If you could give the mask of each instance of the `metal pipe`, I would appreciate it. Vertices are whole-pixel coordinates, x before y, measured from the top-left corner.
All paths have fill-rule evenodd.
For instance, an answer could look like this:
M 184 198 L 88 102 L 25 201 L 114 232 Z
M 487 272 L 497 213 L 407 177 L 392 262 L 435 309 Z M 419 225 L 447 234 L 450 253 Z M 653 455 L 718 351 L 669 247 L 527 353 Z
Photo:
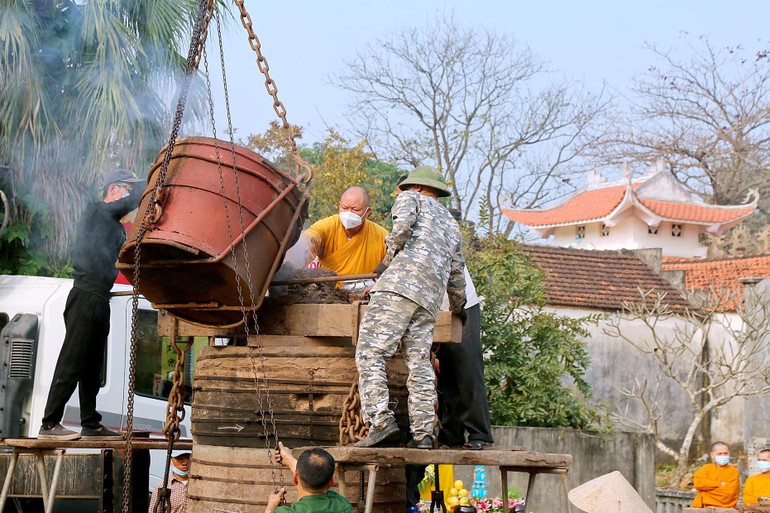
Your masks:
M 370 273 L 368 274 L 364 274 L 333 276 L 323 276 L 307 278 L 292 279 L 279 281 L 270 282 L 270 286 L 298 285 L 329 282 L 362 280 L 369 279 L 374 279 L 378 278 L 378 274 Z

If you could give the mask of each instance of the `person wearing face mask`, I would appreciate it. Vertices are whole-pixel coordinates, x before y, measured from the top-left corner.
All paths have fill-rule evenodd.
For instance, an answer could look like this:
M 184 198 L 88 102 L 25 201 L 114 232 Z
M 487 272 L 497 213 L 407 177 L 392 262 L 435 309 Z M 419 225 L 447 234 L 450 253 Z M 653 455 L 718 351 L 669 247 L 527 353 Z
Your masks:
M 333 271 L 338 275 L 371 274 L 385 255 L 385 238 L 388 233 L 384 228 L 367 219 L 371 212 L 369 196 L 365 189 L 358 187 L 349 187 L 341 196 L 338 205 L 338 213 L 318 221 L 302 232 L 297 243 L 287 251 L 283 265 L 276 275 L 276 280 L 287 279 L 296 271 L 305 268 L 317 255 L 320 267 Z M 362 289 L 369 283 L 344 284 L 345 288 Z
M 100 386 L 107 337 L 110 329 L 110 292 L 118 274 L 116 263 L 119 251 L 126 239 L 126 231 L 119 221 L 138 206 L 144 183 L 129 170 L 117 169 L 107 175 L 102 190 L 102 200 L 88 205 L 82 215 L 77 230 L 73 257 L 74 283 L 66 302 L 64 317 L 66 330 L 63 343 L 54 372 L 38 439 L 73 440 L 81 437 L 100 440 L 120 439 L 121 435 L 101 425 L 101 416 L 96 409 L 96 400 Z M 79 391 L 81 434 L 61 426 L 65 406 L 77 387 Z
M 760 473 L 748 478 L 745 483 L 743 493 L 743 503 L 746 505 L 754 505 L 759 504 L 760 498 L 764 498 L 762 504 L 770 504 L 770 447 L 759 452 L 757 464 Z
M 699 491 L 691 506 L 695 508 L 705 508 L 709 507 L 726 508 L 734 508 L 738 501 L 740 485 L 739 469 L 729 464 L 730 455 L 728 446 L 722 442 L 717 442 L 712 445 L 710 456 L 713 462 L 702 466 L 693 476 L 695 489 Z
M 170 506 L 170 513 L 184 513 L 186 510 L 186 497 L 190 466 L 191 452 L 186 450 L 172 450 L 170 472 L 167 487 L 169 491 L 168 502 Z M 160 499 L 160 493 L 163 486 L 163 480 L 153 489 L 148 511 L 148 513 L 154 513 L 156 506 Z

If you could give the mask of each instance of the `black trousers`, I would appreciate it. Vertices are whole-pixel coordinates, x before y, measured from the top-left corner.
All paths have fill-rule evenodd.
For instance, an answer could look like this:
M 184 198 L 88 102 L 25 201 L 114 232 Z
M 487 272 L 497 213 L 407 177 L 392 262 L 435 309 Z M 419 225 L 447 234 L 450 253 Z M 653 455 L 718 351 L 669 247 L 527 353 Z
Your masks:
M 81 426 L 91 428 L 98 428 L 102 418 L 96 410 L 96 399 L 100 386 L 100 380 L 104 363 L 104 353 L 110 328 L 110 308 L 108 299 L 73 287 L 67 299 L 64 315 L 66 333 L 55 369 L 42 421 L 43 426 L 47 428 L 61 422 L 65 406 L 77 386 L 79 391 Z
M 480 308 L 478 304 L 466 310 L 467 320 L 463 328 L 462 340 L 461 344 L 441 344 L 437 354 L 440 365 L 437 382 L 439 405 L 439 417 L 441 424 L 440 441 L 449 446 L 461 446 L 465 441 L 466 431 L 468 439 L 493 443 L 488 402 L 485 388 L 483 352 L 480 335 Z

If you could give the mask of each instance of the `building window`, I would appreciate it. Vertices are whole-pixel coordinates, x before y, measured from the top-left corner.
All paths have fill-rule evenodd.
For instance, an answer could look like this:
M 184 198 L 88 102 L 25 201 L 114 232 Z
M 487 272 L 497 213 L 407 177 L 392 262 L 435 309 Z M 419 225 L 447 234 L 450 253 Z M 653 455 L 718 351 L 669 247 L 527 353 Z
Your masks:
M 584 225 L 577 227 L 577 238 L 580 239 L 584 239 L 585 237 L 586 229 Z
M 672 237 L 681 237 L 683 231 L 682 226 L 681 224 L 672 224 L 672 229 L 671 233 Z
M 602 237 L 606 237 L 609 236 L 610 232 L 610 227 L 603 223 L 602 226 L 601 231 L 601 235 Z
M 658 226 L 648 226 L 648 234 L 653 235 L 657 235 L 658 231 Z

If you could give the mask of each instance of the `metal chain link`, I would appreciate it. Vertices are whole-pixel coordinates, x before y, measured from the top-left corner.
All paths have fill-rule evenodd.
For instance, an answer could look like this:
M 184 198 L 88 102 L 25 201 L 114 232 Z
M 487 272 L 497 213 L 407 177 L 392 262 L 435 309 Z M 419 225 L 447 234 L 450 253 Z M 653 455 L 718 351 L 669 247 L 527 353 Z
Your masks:
M 204 29 L 213 9 L 213 0 L 200 0 L 193 28 L 183 81 L 174 117 L 171 134 L 159 175 L 152 193 L 152 200 L 148 202 L 137 232 L 134 251 L 134 269 L 132 305 L 132 317 L 129 364 L 129 378 L 126 417 L 126 447 L 124 461 L 124 469 L 123 494 L 121 508 L 121 513 L 130 513 L 130 494 L 133 460 L 133 427 L 138 313 L 139 288 L 140 278 L 141 245 L 145 234 L 159 220 L 162 213 L 163 187 L 174 144 L 178 134 L 194 72 L 197 68 L 197 64 L 202 46 L 201 37 L 205 33 Z M 163 487 L 167 487 L 169 468 L 169 462 L 173 441 L 169 439 L 169 445 Z M 163 509 L 163 513 L 168 513 L 170 504 Z
M 283 468 L 279 467 L 279 478 L 276 477 L 275 464 L 273 457 L 273 448 L 270 444 L 270 434 L 275 441 L 275 447 L 278 447 L 278 435 L 268 388 L 266 388 L 267 404 L 272 426 L 272 433 L 268 433 L 264 406 L 265 400 L 262 395 L 262 389 L 259 384 L 252 348 L 250 352 L 250 357 L 260 415 L 275 492 L 284 484 Z M 243 217 L 243 209 L 241 204 L 240 183 L 237 170 L 234 136 L 229 100 L 229 91 L 226 77 L 220 18 L 217 12 L 216 21 L 220 52 L 220 64 L 223 71 L 223 83 L 228 124 L 228 132 L 230 137 L 232 166 L 233 171 L 240 229 L 241 234 L 245 232 L 245 223 Z M 219 146 L 215 143 L 215 148 L 220 184 L 220 192 L 223 202 L 228 239 L 233 241 L 233 233 L 225 193 L 225 189 L 221 155 Z M 254 312 L 255 300 L 246 240 L 244 237 L 241 242 L 244 254 L 244 265 L 250 301 L 249 309 Z M 249 321 L 243 292 L 240 281 L 236 278 L 236 288 L 242 315 L 245 335 L 247 340 L 249 335 Z M 217 142 L 216 131 L 216 126 L 210 82 L 208 80 L 208 64 L 207 55 L 204 48 L 203 55 L 209 93 L 209 105 L 214 138 Z M 230 248 L 235 277 L 239 275 L 238 268 L 238 261 L 234 245 L 230 243 Z M 256 313 L 254 313 L 254 326 L 258 329 Z
M 257 56 L 257 64 L 260 72 L 264 75 L 265 79 L 264 85 L 268 93 L 273 99 L 273 107 L 276 114 L 281 120 L 284 131 L 290 144 L 293 158 L 295 162 L 295 173 L 298 180 L 303 183 L 308 183 L 312 180 L 313 174 L 313 170 L 311 165 L 306 160 L 302 158 L 296 141 L 296 135 L 289 124 L 286 117 L 287 112 L 285 106 L 278 98 L 278 90 L 277 85 L 274 80 L 270 77 L 269 70 L 269 65 L 261 50 L 261 43 L 253 30 L 251 17 L 246 10 L 244 4 L 244 0 L 234 0 L 239 9 L 240 13 L 241 23 L 247 32 L 250 46 Z
M 369 427 L 363 420 L 361 409 L 360 398 L 358 387 L 358 383 L 354 382 L 351 386 L 350 390 L 343 403 L 342 414 L 339 423 L 339 444 L 343 446 L 351 444 L 361 440 L 367 436 L 369 431 Z
M 173 350 L 176 355 L 176 359 L 172 383 L 172 387 L 168 399 L 166 415 L 166 422 L 162 431 L 170 442 L 178 441 L 181 435 L 180 425 L 186 416 L 184 398 L 184 367 L 187 354 L 193 345 L 194 341 L 193 339 L 183 342 L 179 342 L 174 339 L 177 337 L 172 337 L 171 344 Z M 184 345 L 184 349 L 179 347 L 180 343 Z

